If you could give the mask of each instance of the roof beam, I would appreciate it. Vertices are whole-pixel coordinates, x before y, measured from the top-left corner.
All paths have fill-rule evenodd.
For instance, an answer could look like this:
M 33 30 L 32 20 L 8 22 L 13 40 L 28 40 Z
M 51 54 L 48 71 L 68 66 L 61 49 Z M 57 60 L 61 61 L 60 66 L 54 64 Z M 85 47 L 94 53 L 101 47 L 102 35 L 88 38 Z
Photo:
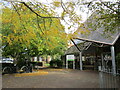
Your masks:
M 76 43 L 71 39 L 71 40 L 78 50 L 81 52 L 80 48 L 76 45 L 78 44 L 74 44 Z

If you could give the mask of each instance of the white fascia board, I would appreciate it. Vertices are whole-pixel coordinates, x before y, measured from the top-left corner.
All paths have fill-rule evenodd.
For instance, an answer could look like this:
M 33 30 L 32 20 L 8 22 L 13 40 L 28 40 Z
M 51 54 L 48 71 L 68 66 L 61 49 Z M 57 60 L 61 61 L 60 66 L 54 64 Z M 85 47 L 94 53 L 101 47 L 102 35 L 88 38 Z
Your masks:
M 79 39 L 80 40 L 93 42 L 105 44 L 109 45 L 113 45 L 113 43 L 109 43 L 97 41 L 89 39 L 83 38 L 73 38 L 75 39 Z

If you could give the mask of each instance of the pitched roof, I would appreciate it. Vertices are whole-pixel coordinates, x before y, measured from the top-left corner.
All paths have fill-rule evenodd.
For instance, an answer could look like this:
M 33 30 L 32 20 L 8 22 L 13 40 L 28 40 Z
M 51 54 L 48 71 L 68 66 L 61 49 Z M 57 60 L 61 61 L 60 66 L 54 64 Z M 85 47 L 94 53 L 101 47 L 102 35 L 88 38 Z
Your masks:
M 115 32 L 113 33 L 110 31 L 106 33 L 108 34 L 105 34 L 104 30 L 106 29 L 102 26 L 98 28 L 95 30 L 93 29 L 95 28 L 89 28 L 88 25 L 92 23 L 92 26 L 97 25 L 98 21 L 97 22 L 94 18 L 94 15 L 99 15 L 95 13 L 94 14 L 90 16 L 88 20 L 86 20 L 86 21 L 82 27 L 79 27 L 77 31 L 76 30 L 77 34 L 74 38 L 86 41 L 90 41 L 100 43 L 111 45 L 114 45 L 117 40 L 120 36 L 120 26 L 116 27 L 115 27 L 113 31 Z M 87 30 L 89 33 L 87 34 L 82 34 L 80 31 L 82 30 L 83 31 Z
M 91 49 L 90 45 L 91 46 L 90 42 L 102 43 L 100 44 L 114 45 L 119 38 L 120 40 L 120 26 L 116 27 L 115 27 L 113 31 L 115 31 L 113 34 L 111 31 L 107 33 L 107 36 L 104 32 L 104 29 L 106 29 L 102 26 L 100 27 L 95 30 L 93 28 L 89 28 L 88 26 L 91 22 L 93 26 L 98 23 L 93 17 L 95 17 L 93 16 L 98 14 L 96 13 L 95 13 L 91 15 L 88 20 L 84 23 L 82 27 L 79 27 L 77 31 L 74 33 L 76 33 L 74 37 L 74 40 L 80 50 L 88 51 L 88 49 L 90 49 L 89 51 L 91 52 L 93 48 L 91 50 L 90 47 Z M 69 48 L 68 49 L 65 53 L 66 54 L 80 53 L 79 52 L 79 51 L 76 47 L 75 45 Z M 81 33 L 81 31 L 86 31 L 89 33 L 83 34 Z M 79 40 L 88 41 L 90 41 L 88 42 L 82 42 Z M 85 47 L 89 47 L 87 48 L 85 50 Z M 75 40 L 78 39 L 77 41 Z

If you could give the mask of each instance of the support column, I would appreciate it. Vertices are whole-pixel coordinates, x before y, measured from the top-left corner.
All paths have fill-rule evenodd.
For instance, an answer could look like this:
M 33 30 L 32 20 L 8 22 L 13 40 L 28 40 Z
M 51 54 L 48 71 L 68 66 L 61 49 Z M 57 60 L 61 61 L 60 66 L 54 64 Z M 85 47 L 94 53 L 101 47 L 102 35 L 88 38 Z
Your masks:
M 82 52 L 78 53 L 80 54 L 80 70 L 83 70 L 82 63 Z
M 68 62 L 66 58 L 66 69 L 68 69 Z
M 75 61 L 73 61 L 73 69 L 75 69 Z
M 111 46 L 111 50 L 112 62 L 112 71 L 113 75 L 116 75 L 116 68 L 115 57 L 115 53 L 114 46 Z
M 102 53 L 101 55 L 102 65 L 101 63 L 102 67 L 102 71 L 104 71 L 104 58 Z

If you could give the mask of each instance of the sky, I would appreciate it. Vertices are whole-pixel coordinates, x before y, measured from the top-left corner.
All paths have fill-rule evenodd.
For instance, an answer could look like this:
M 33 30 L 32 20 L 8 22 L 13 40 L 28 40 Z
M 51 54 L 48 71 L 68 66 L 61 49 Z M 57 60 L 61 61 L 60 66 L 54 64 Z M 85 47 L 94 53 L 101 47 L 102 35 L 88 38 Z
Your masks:
M 35 1 L 43 3 L 50 6 L 52 4 L 49 4 L 53 2 L 53 0 L 5 0 L 4 1 L 20 2 L 22 1 L 29 2 L 27 1 L 35 2 Z M 77 30 L 78 26 L 76 25 L 73 26 L 75 27 L 72 27 L 69 31 L 68 28 L 70 25 L 68 25 L 63 21 L 60 22 L 65 26 L 65 31 L 66 33 L 73 32 L 76 30 Z M 76 8 L 76 12 L 77 14 L 82 16 L 82 21 L 79 22 L 83 22 L 87 19 L 88 15 L 84 12 L 84 13 L 79 10 L 79 8 Z M 60 17 L 61 12 L 63 11 L 62 7 L 58 8 L 54 11 L 57 12 Z M 73 24 L 70 22 L 68 22 L 69 18 L 67 17 L 65 17 L 65 19 L 69 24 Z M 74 1 L 75 2 L 78 0 L 70 0 L 69 1 L 70 2 Z M 5 4 L 9 6 L 10 7 L 12 6 L 8 5 L 10 4 L 6 2 Z M 62 0 L 63 2 L 64 3 L 69 0 L 67 0 Z M 62 1 L 60 0 L 54 0 L 55 1 Z
M 79 11 L 81 10 L 78 8 L 76 8 L 76 12 L 79 16 L 80 14 L 82 18 L 82 21 L 79 21 L 82 23 L 86 21 L 87 19 L 91 14 L 91 13 L 89 10 L 90 13 L 89 14 L 85 13 L 89 11 L 88 10 L 87 8 L 84 8 L 86 12 Z M 49 4 L 53 2 L 53 0 L 8 0 L 6 1 L 23 1 L 27 2 L 30 1 L 34 2 L 37 1 L 45 4 Z M 73 25 L 76 27 L 72 27 L 69 31 L 68 29 L 69 25 L 68 25 L 63 21 L 60 22 L 65 26 L 65 32 L 68 33 L 73 32 L 77 30 L 79 26 L 77 25 Z M 63 9 L 61 8 L 56 8 L 58 9 L 54 11 L 58 12 L 59 15 L 61 13 Z M 101 0 L 104 1 L 110 1 L 115 2 L 119 0 Z M 76 43 L 82 42 L 79 40 L 75 40 L 75 44 Z M 79 0 L 70 0 L 69 1 L 71 2 L 74 1 L 75 2 Z M 70 19 L 67 17 L 64 19 L 67 21 Z M 69 0 L 64 0 L 61 0 L 65 3 L 67 1 Z M 54 0 L 55 1 L 62 1 L 60 0 Z M 92 0 L 87 0 L 90 1 L 94 1 Z M 71 23 L 69 22 L 68 22 L 69 24 Z M 82 1 L 84 0 L 80 0 Z M 7 4 L 7 3 L 6 2 L 6 4 Z
M 15 2 L 13 1 L 18 2 L 25 1 L 26 2 L 30 1 L 35 2 L 35 1 L 47 4 L 49 4 L 53 2 L 53 0 L 4 0 L 2 1 L 11 1 Z M 88 15 L 85 14 L 85 13 L 78 11 L 79 9 L 80 8 L 76 9 L 76 13 L 80 15 L 80 13 L 82 13 L 83 21 L 85 21 Z M 75 1 L 74 2 L 79 1 L 77 0 L 69 0 L 70 3 L 71 2 Z M 65 3 L 67 1 L 69 1 L 67 0 L 61 0 Z M 57 13 L 60 13 L 61 9 L 57 10 L 60 11 Z M 62 1 L 60 0 L 54 0 L 55 1 Z M 6 4 L 7 4 L 7 3 L 6 2 Z M 1 0 L 0 0 L 0 1 L 1 1 Z
M 89 14 L 86 13 L 88 12 L 88 8 L 83 7 L 85 9 L 86 12 L 82 12 L 82 11 L 81 12 L 79 8 L 76 8 L 76 14 L 79 15 L 82 17 L 82 20 L 80 21 L 82 23 L 86 21 L 88 17 L 91 15 L 91 12 L 89 11 Z M 19 3 L 20 1 L 25 1 L 25 2 L 28 2 L 28 1 L 34 2 L 37 1 L 37 2 L 40 2 L 49 5 L 50 6 L 50 3 L 52 3 L 53 1 L 61 1 L 61 0 L 4 0 L 4 1 L 15 1 L 15 2 L 18 1 Z M 71 28 L 69 31 L 68 28 L 70 25 L 66 24 L 64 21 L 61 21 L 62 24 L 65 26 L 65 31 L 66 33 L 74 32 L 75 30 L 77 30 L 78 27 L 80 27 L 79 26 L 75 24 L 74 27 Z M 64 10 L 62 8 L 58 8 L 54 11 L 57 12 L 60 17 L 60 14 Z M 68 22 L 69 19 L 68 17 L 65 17 L 65 19 L 69 24 L 73 24 L 71 22 Z M 78 0 L 69 0 L 69 2 L 77 2 Z M 118 0 L 102 0 L 102 1 L 118 1 Z M 66 1 L 68 1 L 68 0 L 62 0 L 64 4 Z M 87 1 L 93 1 L 93 0 L 87 0 Z M 79 0 L 79 1 L 84 1 L 84 0 Z M 86 1 L 86 0 L 85 0 Z

